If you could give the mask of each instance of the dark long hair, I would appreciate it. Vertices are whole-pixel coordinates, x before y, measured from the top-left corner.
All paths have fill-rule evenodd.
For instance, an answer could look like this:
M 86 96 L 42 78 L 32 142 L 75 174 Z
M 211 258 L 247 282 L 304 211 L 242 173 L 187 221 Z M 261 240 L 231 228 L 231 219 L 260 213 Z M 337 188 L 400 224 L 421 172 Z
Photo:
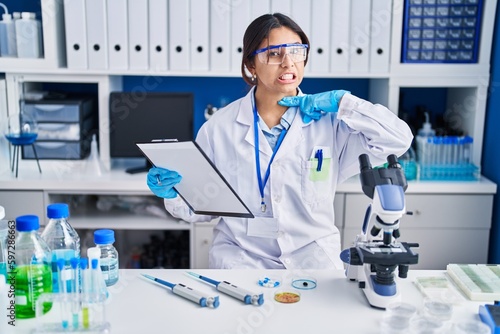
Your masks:
M 297 23 L 287 16 L 280 13 L 276 13 L 272 14 L 265 14 L 255 19 L 246 29 L 243 40 L 243 49 L 241 71 L 243 79 L 251 86 L 255 85 L 255 82 L 252 82 L 245 71 L 245 67 L 250 68 L 254 67 L 255 56 L 253 54 L 259 47 L 263 40 L 268 39 L 272 29 L 283 27 L 288 28 L 297 34 L 301 39 L 301 43 L 305 44 L 309 44 L 309 40 L 307 36 Z M 307 56 L 308 54 L 310 48 L 307 48 Z M 307 57 L 304 64 L 304 66 L 307 62 Z

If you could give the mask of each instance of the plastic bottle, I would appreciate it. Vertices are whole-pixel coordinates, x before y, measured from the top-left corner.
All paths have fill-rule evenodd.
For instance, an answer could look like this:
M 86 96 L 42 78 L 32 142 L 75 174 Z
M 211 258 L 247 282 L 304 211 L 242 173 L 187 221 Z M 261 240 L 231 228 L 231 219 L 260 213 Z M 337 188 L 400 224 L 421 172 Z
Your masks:
M 100 265 L 103 276 L 107 286 L 112 286 L 118 281 L 119 277 L 119 270 L 118 253 L 116 249 L 113 245 L 115 241 L 114 234 L 114 230 L 104 229 L 94 231 L 94 241 L 96 245 L 101 251 L 100 260 Z
M 21 19 L 15 21 L 15 25 L 17 48 L 17 54 L 19 58 L 38 58 L 42 57 L 42 45 L 41 24 L 40 20 L 36 20 L 36 14 L 28 12 L 21 12 Z
M 435 131 L 432 127 L 429 121 L 429 114 L 425 111 L 425 121 L 421 129 L 420 128 L 416 137 L 417 145 L 418 161 L 419 159 L 420 164 L 432 164 L 434 147 L 432 143 L 428 138 L 435 136 Z
M 17 57 L 16 29 L 15 22 L 10 14 L 6 11 L 2 16 L 2 21 L 0 21 L 0 57 Z
M 94 176 L 101 176 L 102 174 L 101 162 L 100 161 L 97 142 L 95 133 L 92 137 L 90 154 L 88 158 L 87 159 L 85 166 L 86 168 L 85 172 Z
M 18 234 L 15 241 L 16 249 L 16 269 L 15 290 L 16 302 L 15 307 L 17 319 L 28 318 L 33 318 L 36 314 L 36 302 L 39 296 L 43 293 L 52 293 L 52 276 L 50 262 L 50 249 L 46 243 L 41 237 L 38 232 L 39 228 L 39 220 L 38 216 L 32 215 L 24 215 L 16 218 L 16 227 Z M 43 313 L 48 312 L 52 307 L 52 303 L 44 303 L 43 308 Z
M 413 148 L 414 147 L 409 146 L 411 147 L 401 156 L 400 156 L 398 160 L 400 163 L 404 172 L 405 176 L 407 180 L 415 180 L 417 177 L 417 169 L 416 154 Z
M 69 208 L 67 204 L 63 203 L 54 203 L 47 206 L 47 215 L 49 221 L 41 236 L 50 248 L 52 252 L 51 254 L 51 258 L 53 282 L 53 292 L 60 292 L 58 281 L 58 275 L 57 260 L 63 258 L 65 263 L 65 270 L 71 270 L 71 266 L 70 262 L 71 258 L 80 258 L 80 239 L 78 234 L 68 221 L 69 215 Z M 68 286 L 66 291 L 71 293 L 71 286 Z

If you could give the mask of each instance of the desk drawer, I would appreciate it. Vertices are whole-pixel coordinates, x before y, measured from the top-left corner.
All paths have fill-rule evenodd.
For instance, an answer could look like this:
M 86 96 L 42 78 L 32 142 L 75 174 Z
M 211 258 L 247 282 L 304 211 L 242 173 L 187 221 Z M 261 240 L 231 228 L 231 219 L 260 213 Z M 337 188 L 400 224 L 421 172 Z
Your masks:
M 82 140 L 80 141 L 36 141 L 34 144 L 38 158 L 39 159 L 73 160 L 85 159 L 90 153 L 90 140 Z M 35 159 L 35 155 L 32 147 L 30 145 L 22 147 L 22 155 L 23 159 Z
M 431 231 L 434 229 L 446 228 L 450 229 L 454 228 L 469 229 L 489 229 L 491 225 L 491 217 L 493 202 L 493 196 L 486 194 L 411 194 L 406 196 L 406 209 L 413 212 L 413 215 L 406 215 L 401 218 L 400 226 L 404 229 L 427 229 Z M 365 213 L 368 205 L 371 201 L 367 196 L 360 194 L 346 195 L 346 206 L 345 223 L 346 227 L 360 229 L 363 223 Z
M 52 141 L 58 140 L 73 141 L 78 141 L 87 138 L 90 134 L 92 130 L 94 122 L 92 118 L 88 118 L 82 123 L 38 123 L 38 135 L 37 140 L 43 141 L 47 140 Z
M 42 101 L 26 101 L 24 107 L 24 112 L 30 115 L 38 122 L 79 122 L 91 115 L 93 111 L 93 100 L 67 100 L 63 101 L 57 100 L 44 100 Z

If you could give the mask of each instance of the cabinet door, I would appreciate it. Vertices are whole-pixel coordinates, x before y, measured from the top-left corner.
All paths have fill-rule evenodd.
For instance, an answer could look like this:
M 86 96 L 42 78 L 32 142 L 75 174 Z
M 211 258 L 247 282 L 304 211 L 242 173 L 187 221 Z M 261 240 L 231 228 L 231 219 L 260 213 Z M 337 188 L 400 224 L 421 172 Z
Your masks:
M 45 211 L 43 193 L 42 191 L 11 191 L 5 190 L 0 192 L 0 206 L 4 207 L 6 216 L 5 219 L 12 220 L 19 216 L 28 214 L 37 215 L 40 219 L 40 224 L 43 225 L 46 216 Z
M 445 269 L 448 263 L 486 263 L 488 250 L 489 234 L 491 223 L 493 196 L 489 195 L 457 195 L 447 194 L 443 195 L 433 194 L 427 195 L 406 195 L 406 207 L 408 211 L 413 211 L 413 215 L 403 216 L 400 222 L 401 241 L 420 244 L 420 248 L 416 250 L 419 255 L 419 263 L 410 268 L 417 269 Z M 363 194 L 346 195 L 345 227 L 343 235 L 343 245 L 351 246 L 355 237 L 360 231 L 366 209 L 371 200 Z
M 207 223 L 197 223 L 193 224 L 192 233 L 192 238 L 191 259 L 191 265 L 193 269 L 208 269 L 208 255 L 210 248 L 212 244 L 213 233 L 213 229 L 216 224 L 217 220 Z

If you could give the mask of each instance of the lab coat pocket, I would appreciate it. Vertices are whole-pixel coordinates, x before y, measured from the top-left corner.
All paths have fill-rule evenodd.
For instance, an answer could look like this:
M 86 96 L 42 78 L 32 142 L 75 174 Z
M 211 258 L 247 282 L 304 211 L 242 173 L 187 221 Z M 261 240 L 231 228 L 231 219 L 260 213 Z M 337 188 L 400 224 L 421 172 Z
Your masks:
M 318 168 L 318 163 L 317 159 L 312 159 L 302 162 L 302 171 L 301 179 L 302 197 L 305 203 L 313 204 L 332 197 L 331 190 L 331 158 L 324 158 L 320 171 Z

